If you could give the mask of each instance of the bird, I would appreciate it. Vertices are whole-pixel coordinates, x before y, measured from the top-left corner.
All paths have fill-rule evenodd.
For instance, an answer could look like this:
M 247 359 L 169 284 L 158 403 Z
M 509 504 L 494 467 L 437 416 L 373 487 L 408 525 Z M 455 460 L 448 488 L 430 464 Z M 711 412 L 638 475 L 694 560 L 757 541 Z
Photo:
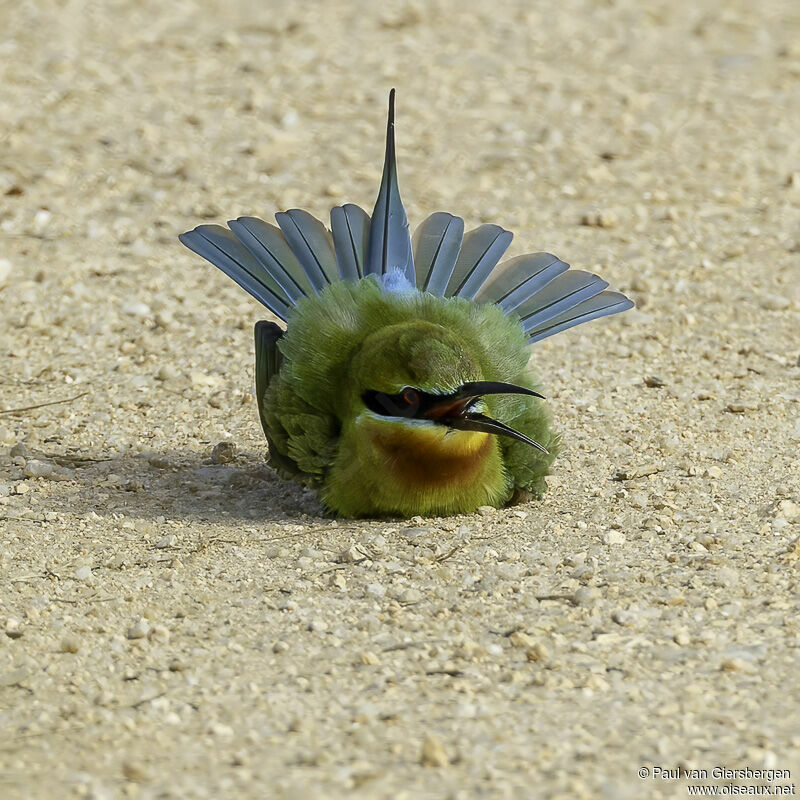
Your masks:
M 383 174 L 372 215 L 350 202 L 330 209 L 330 228 L 303 209 L 275 213 L 276 225 L 245 215 L 223 225 L 203 224 L 179 236 L 180 242 L 224 272 L 287 326 L 263 319 L 255 323 L 255 384 L 258 412 L 268 447 L 268 463 L 279 475 L 316 491 L 325 510 L 333 516 L 387 518 L 465 514 L 487 506 L 500 508 L 523 499 L 541 499 L 561 442 L 538 381 L 529 370 L 530 345 L 577 325 L 632 308 L 633 302 L 595 274 L 573 268 L 550 253 L 532 253 L 501 261 L 514 235 L 498 224 L 483 224 L 466 232 L 463 218 L 442 211 L 431 214 L 412 234 L 399 190 L 395 140 L 395 89 L 390 90 Z

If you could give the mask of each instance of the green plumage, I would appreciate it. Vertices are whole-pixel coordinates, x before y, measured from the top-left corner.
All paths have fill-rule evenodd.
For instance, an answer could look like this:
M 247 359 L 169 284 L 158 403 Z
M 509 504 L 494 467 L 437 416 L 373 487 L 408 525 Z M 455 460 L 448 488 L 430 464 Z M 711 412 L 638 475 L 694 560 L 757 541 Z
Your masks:
M 484 399 L 490 416 L 533 438 L 549 450 L 548 455 L 514 439 L 490 436 L 498 467 L 465 486 L 456 478 L 450 487 L 438 484 L 412 491 L 394 473 L 394 465 L 376 453 L 372 458 L 363 430 L 365 421 L 374 419 L 361 398 L 367 389 L 393 393 L 408 385 L 431 392 L 447 392 L 470 380 L 504 381 L 535 389 L 535 382 L 527 370 L 529 353 L 519 321 L 491 304 L 479 304 L 458 298 L 441 298 L 415 291 L 386 292 L 373 276 L 357 282 L 336 282 L 319 294 L 301 301 L 291 316 L 286 334 L 276 342 L 283 362 L 259 399 L 261 417 L 270 443 L 270 462 L 281 475 L 320 488 L 323 501 L 332 511 L 347 516 L 467 513 L 484 504 L 505 505 L 516 488 L 542 494 L 546 475 L 556 455 L 558 438 L 552 429 L 549 413 L 541 399 L 517 395 L 493 395 Z M 257 370 L 265 370 L 265 362 L 257 353 Z M 468 436 L 462 431 L 451 431 L 447 436 Z M 386 426 L 411 424 L 387 420 Z M 257 383 L 264 383 L 262 375 L 257 374 Z

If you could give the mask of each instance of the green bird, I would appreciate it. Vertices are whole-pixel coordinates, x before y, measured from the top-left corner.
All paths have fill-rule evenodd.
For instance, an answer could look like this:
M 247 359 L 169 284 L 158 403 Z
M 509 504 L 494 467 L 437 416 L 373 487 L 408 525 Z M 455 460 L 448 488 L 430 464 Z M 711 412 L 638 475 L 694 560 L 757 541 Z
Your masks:
M 240 217 L 227 225 L 202 225 L 179 237 L 185 245 L 222 270 L 288 326 L 284 330 L 272 321 L 255 323 L 256 391 L 259 414 L 269 449 L 269 463 L 281 476 L 318 489 L 323 503 L 333 512 L 346 517 L 440 515 L 470 512 L 484 505 L 500 507 L 520 496 L 540 496 L 560 443 L 537 383 L 528 370 L 529 345 L 578 324 L 631 308 L 634 304 L 596 275 L 573 269 L 550 253 L 527 254 L 499 263 L 513 236 L 497 224 L 484 224 L 464 234 L 464 220 L 447 212 L 434 213 L 417 228 L 413 240 L 399 192 L 395 157 L 394 90 L 390 92 L 385 161 L 381 185 L 372 215 L 350 203 L 330 210 L 331 230 L 304 210 L 294 209 L 276 214 L 277 227 L 255 217 Z

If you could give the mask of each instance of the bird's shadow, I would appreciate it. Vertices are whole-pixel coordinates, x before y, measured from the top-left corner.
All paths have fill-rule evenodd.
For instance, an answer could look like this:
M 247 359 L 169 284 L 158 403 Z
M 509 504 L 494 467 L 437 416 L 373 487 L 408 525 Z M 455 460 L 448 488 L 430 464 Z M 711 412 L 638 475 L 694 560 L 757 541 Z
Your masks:
M 262 454 L 241 452 L 225 463 L 214 463 L 207 453 L 189 450 L 139 453 L 135 454 L 99 453 L 92 455 L 49 452 L 43 449 L 29 452 L 25 458 L 39 460 L 54 467 L 53 472 L 46 480 L 61 481 L 63 485 L 41 494 L 38 504 L 40 511 L 84 515 L 92 512 L 103 517 L 121 514 L 131 518 L 220 522 L 296 523 L 328 520 L 325 510 L 313 492 L 282 479 L 266 465 Z M 21 468 L 10 458 L 0 460 L 0 472 L 7 472 L 12 480 L 21 478 Z

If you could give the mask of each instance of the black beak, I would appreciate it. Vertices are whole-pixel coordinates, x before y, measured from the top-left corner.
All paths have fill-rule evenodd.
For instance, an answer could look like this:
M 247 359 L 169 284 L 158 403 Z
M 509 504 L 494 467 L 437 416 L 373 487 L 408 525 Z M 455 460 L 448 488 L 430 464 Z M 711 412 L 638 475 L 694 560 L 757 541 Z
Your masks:
M 446 423 L 449 427 L 460 430 L 480 431 L 500 435 L 505 435 L 535 447 L 544 453 L 550 454 L 546 448 L 534 440 L 508 426 L 503 423 L 479 413 L 466 412 L 460 416 L 447 419 Z
M 451 393 L 444 395 L 429 393 L 408 386 L 395 395 L 368 390 L 363 397 L 366 406 L 378 414 L 430 420 L 458 430 L 478 431 L 499 435 L 505 435 L 530 445 L 548 455 L 548 450 L 536 441 L 506 425 L 485 415 L 469 410 L 484 395 L 497 394 L 521 394 L 544 399 L 540 393 L 527 388 L 503 382 L 480 381 L 465 383 Z
M 445 399 L 443 405 L 452 408 L 452 401 L 469 401 L 461 408 L 460 413 L 440 415 L 437 419 L 454 429 L 486 432 L 497 435 L 505 435 L 528 444 L 548 454 L 547 449 L 534 440 L 506 425 L 485 415 L 469 411 L 469 406 L 481 397 L 490 394 L 523 394 L 543 399 L 543 395 L 527 388 L 507 383 L 486 381 L 466 383 Z M 437 418 L 436 413 L 425 416 Z

